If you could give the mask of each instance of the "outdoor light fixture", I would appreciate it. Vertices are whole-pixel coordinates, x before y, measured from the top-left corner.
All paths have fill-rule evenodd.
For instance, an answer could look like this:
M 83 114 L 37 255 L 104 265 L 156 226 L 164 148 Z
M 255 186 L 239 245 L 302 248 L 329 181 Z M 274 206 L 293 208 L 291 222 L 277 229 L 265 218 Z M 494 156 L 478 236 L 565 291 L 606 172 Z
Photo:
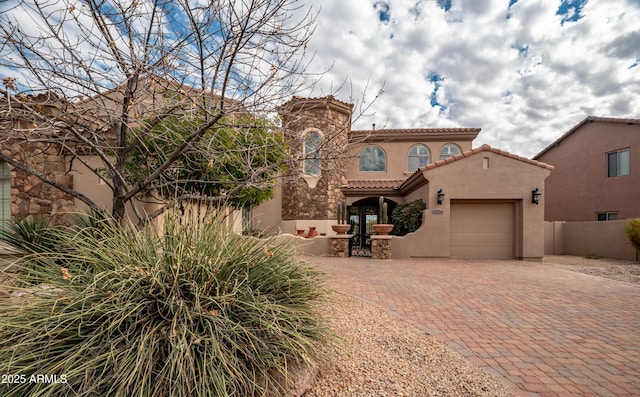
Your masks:
M 445 194 L 444 193 L 442 188 L 441 187 L 437 193 L 437 202 L 438 204 L 442 204 L 444 199 Z
M 534 191 L 533 189 L 531 193 L 532 195 L 532 200 L 531 198 L 532 204 L 539 204 L 539 200 L 541 195 L 541 193 L 537 187 Z

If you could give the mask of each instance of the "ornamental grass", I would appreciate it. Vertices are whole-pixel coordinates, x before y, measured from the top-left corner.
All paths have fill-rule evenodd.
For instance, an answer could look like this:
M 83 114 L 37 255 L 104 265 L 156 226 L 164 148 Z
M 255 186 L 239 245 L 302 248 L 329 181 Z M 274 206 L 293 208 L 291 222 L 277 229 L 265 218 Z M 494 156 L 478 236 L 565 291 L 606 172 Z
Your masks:
M 13 265 L 1 289 L 11 295 L 0 299 L 0 374 L 11 375 L 0 387 L 0 396 L 255 396 L 282 393 L 290 376 L 288 369 L 293 362 L 310 364 L 321 360 L 328 331 L 315 311 L 316 304 L 325 297 L 322 274 L 296 259 L 293 245 L 285 244 L 274 245 L 268 240 L 241 236 L 230 231 L 222 215 L 188 223 L 168 216 L 161 232 L 153 229 L 142 231 L 108 222 L 76 228 L 55 228 L 50 231 L 62 249 L 57 252 L 31 252 Z

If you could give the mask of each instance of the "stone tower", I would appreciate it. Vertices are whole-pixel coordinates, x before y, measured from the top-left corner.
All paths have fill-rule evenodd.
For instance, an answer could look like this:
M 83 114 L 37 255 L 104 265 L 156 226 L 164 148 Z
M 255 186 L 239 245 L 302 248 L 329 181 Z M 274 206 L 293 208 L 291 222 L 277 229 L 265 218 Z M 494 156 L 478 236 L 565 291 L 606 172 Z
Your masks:
M 277 109 L 282 120 L 285 133 L 290 143 L 292 158 L 282 190 L 282 221 L 316 221 L 320 223 L 335 223 L 338 202 L 343 198 L 341 188 L 346 175 L 346 166 L 345 149 L 348 143 L 353 105 L 336 100 L 332 95 L 320 98 L 308 98 L 294 97 Z

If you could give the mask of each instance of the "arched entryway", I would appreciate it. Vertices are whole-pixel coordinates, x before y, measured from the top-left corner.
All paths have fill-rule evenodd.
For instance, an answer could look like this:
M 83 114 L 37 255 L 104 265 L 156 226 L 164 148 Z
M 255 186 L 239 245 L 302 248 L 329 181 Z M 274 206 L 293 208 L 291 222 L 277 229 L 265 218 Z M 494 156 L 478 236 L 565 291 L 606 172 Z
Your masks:
M 349 217 L 349 222 L 352 226 L 350 233 L 353 234 L 349 244 L 350 256 L 371 257 L 371 236 L 374 232 L 373 225 L 378 223 L 379 213 L 379 197 L 367 197 L 354 202 L 348 209 Z M 392 200 L 385 198 L 383 202 L 387 203 L 388 222 L 392 223 L 391 215 L 397 203 Z

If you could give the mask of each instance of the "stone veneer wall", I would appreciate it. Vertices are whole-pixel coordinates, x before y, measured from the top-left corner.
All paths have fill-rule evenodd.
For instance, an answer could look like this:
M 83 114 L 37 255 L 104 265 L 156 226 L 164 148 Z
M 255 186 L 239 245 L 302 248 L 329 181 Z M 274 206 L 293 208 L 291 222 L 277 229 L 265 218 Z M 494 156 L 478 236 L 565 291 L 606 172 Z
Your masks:
M 392 256 L 391 251 L 391 243 L 392 239 L 391 236 L 371 236 L 372 245 L 371 247 L 372 259 L 391 259 Z
M 295 161 L 287 172 L 287 183 L 283 185 L 282 214 L 282 220 L 306 220 L 335 219 L 337 212 L 337 204 L 343 197 L 341 189 L 346 173 L 345 159 L 335 157 L 343 153 L 348 141 L 348 134 L 350 129 L 352 105 L 341 102 L 329 97 L 312 99 L 296 98 L 279 108 L 286 134 L 294 139 L 291 146 L 293 153 L 302 156 L 302 134 L 311 127 L 322 131 L 323 138 L 321 146 L 323 153 L 323 158 L 321 162 L 321 175 L 315 187 L 310 187 L 303 177 L 303 160 Z
M 12 218 L 19 220 L 30 215 L 35 216 L 43 216 L 49 218 L 55 223 L 68 223 L 71 213 L 77 211 L 72 196 L 57 189 L 24 171 L 7 164 L 10 170 L 11 184 L 11 214 Z M 66 175 L 65 159 L 55 147 L 38 142 L 17 144 L 5 143 L 1 149 L 3 155 L 13 158 L 45 174 L 60 183 L 68 187 L 72 187 L 73 179 L 71 175 Z

